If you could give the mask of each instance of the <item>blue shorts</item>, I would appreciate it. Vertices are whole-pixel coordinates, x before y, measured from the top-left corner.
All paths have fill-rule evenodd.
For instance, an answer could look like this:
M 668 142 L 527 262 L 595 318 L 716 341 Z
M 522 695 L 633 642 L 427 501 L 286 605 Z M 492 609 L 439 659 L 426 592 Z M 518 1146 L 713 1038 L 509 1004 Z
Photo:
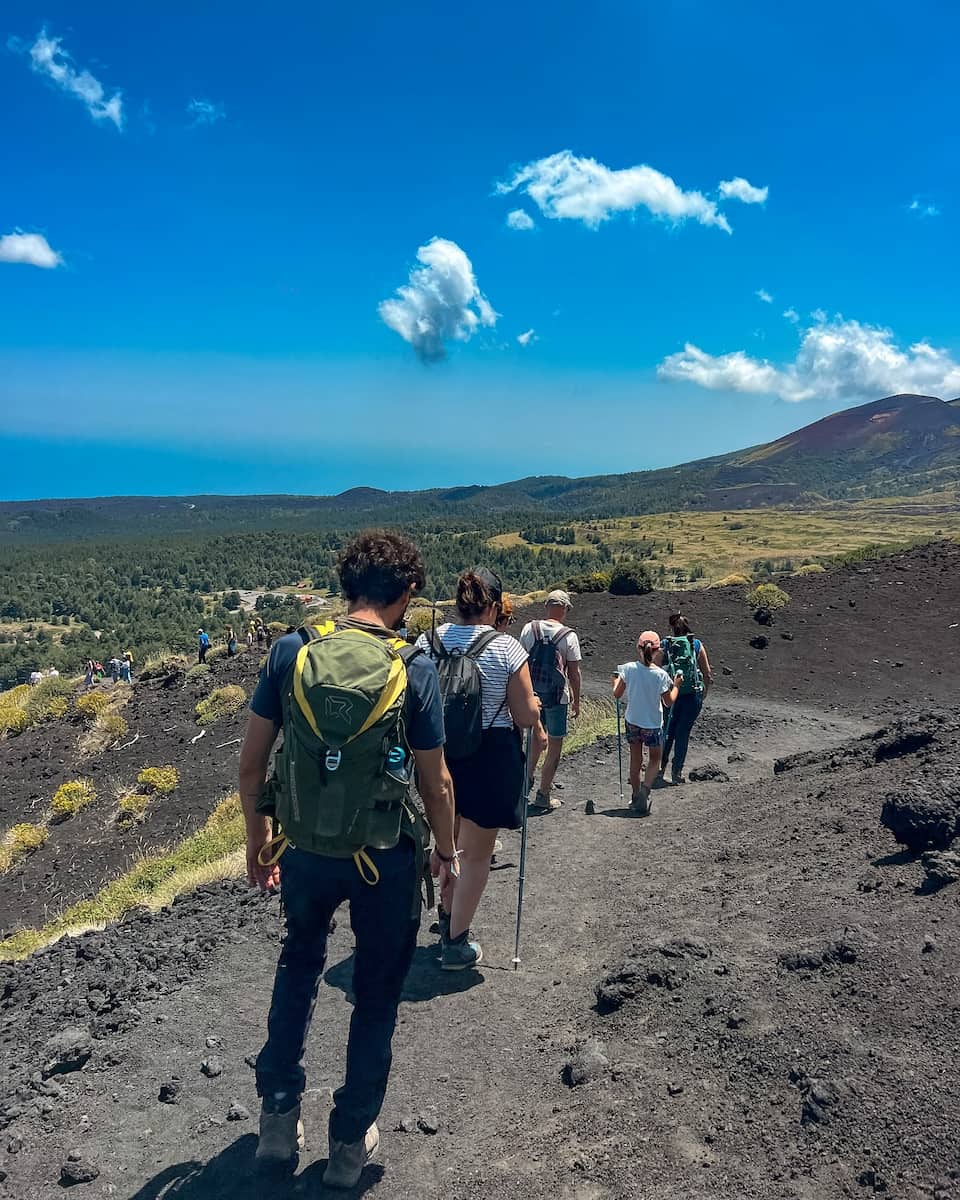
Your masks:
M 542 720 L 548 737 L 557 738 L 564 738 L 568 732 L 568 704 L 560 704 L 542 708 Z

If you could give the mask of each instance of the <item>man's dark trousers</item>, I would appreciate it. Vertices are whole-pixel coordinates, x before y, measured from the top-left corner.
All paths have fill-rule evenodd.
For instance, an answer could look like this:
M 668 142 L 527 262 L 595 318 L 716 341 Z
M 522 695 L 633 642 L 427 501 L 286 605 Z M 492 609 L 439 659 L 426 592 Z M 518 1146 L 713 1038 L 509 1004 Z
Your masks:
M 419 924 L 419 877 L 413 840 L 403 836 L 394 849 L 367 851 L 381 875 L 375 886 L 364 881 L 353 859 L 330 858 L 290 847 L 281 859 L 281 889 L 286 931 L 276 972 L 266 1042 L 257 1060 L 257 1089 L 260 1096 L 288 1093 L 292 1102 L 305 1091 L 304 1054 L 319 984 L 325 966 L 328 929 L 333 913 L 343 901 L 350 901 L 350 919 L 356 942 L 353 979 L 354 1005 L 349 1034 L 345 1084 L 335 1092 L 330 1121 L 330 1136 L 339 1142 L 357 1143 L 378 1116 L 383 1103 L 392 1060 L 391 1046 L 401 991 L 413 957 Z

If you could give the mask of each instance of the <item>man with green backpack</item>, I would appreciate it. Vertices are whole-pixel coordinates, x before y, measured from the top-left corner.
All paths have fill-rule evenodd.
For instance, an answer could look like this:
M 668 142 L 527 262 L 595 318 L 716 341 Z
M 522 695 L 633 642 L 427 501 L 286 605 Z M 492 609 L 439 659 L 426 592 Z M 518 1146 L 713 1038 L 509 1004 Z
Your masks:
M 391 1046 L 401 992 L 415 949 L 421 909 L 420 886 L 426 830 L 408 792 L 413 769 L 435 841 L 430 870 L 443 881 L 457 873 L 452 783 L 444 761 L 442 705 L 434 663 L 395 635 L 411 598 L 425 583 L 423 560 L 414 544 L 393 533 L 374 531 L 359 535 L 342 552 L 338 566 L 348 617 L 281 637 L 273 647 L 254 695 L 240 762 L 240 789 L 247 829 L 247 870 L 250 881 L 265 890 L 281 887 L 286 930 L 275 979 L 266 1043 L 256 1061 L 257 1087 L 262 1103 L 257 1161 L 263 1167 L 293 1168 L 304 1143 L 300 1101 L 305 1087 L 303 1057 L 318 986 L 324 969 L 329 925 L 337 906 L 347 900 L 356 941 L 353 984 L 355 1003 L 350 1029 L 344 1085 L 336 1091 L 329 1121 L 329 1159 L 323 1182 L 330 1187 L 353 1187 L 380 1143 L 377 1124 L 391 1065 Z M 281 727 L 285 736 L 267 784 L 270 753 Z

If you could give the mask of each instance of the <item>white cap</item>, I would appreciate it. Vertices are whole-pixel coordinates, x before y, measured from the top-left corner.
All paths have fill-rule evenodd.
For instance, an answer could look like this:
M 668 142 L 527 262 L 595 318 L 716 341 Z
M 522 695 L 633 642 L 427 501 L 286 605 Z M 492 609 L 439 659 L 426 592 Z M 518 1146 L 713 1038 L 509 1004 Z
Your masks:
M 565 591 L 560 589 L 556 589 L 549 593 L 544 606 L 549 607 L 555 605 L 561 605 L 568 609 L 573 608 L 569 594 Z

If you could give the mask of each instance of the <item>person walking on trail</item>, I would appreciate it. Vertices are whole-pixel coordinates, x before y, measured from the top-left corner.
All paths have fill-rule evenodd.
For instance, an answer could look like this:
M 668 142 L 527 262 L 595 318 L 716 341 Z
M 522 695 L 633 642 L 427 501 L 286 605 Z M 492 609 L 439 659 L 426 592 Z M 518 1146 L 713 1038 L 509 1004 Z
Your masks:
M 120 662 L 120 680 L 128 684 L 132 683 L 132 655 L 130 651 L 125 651 Z
M 246 644 L 248 652 L 252 650 L 254 642 L 254 634 L 252 626 L 247 630 L 246 637 Z
M 228 656 L 232 657 L 236 656 L 238 648 L 236 635 L 232 625 L 228 625 L 226 630 L 227 652 Z
M 631 809 L 636 815 L 645 816 L 652 810 L 651 790 L 659 769 L 663 736 L 663 708 L 669 709 L 677 699 L 681 678 L 679 674 L 673 679 L 655 663 L 655 657 L 660 648 L 660 638 L 654 631 L 644 631 L 637 641 L 638 659 L 618 666 L 613 683 L 613 695 L 618 702 L 626 694 L 625 730 L 630 753 L 629 781 L 631 788 Z M 648 761 L 645 773 L 641 776 L 644 747 L 648 752 Z
M 202 627 L 198 631 L 198 664 L 205 664 L 206 655 L 210 645 L 210 638 Z
M 246 826 L 246 862 L 249 881 L 266 891 L 280 886 L 285 929 L 269 1011 L 267 1040 L 256 1061 L 256 1085 L 262 1104 L 257 1160 L 264 1167 L 294 1167 L 303 1142 L 301 1100 L 306 1084 L 303 1058 L 319 983 L 325 966 L 328 931 L 335 909 L 347 900 L 355 939 L 353 982 L 354 1005 L 347 1045 L 345 1083 L 335 1092 L 329 1120 L 329 1159 L 323 1182 L 332 1187 L 353 1187 L 380 1143 L 377 1123 L 388 1081 L 399 999 L 416 945 L 421 909 L 420 886 L 424 852 L 423 823 L 407 791 L 413 766 L 435 843 L 430 869 L 443 888 L 457 872 L 452 785 L 444 760 L 442 706 L 436 669 L 428 657 L 401 643 L 395 633 L 411 596 L 424 585 L 424 564 L 416 545 L 394 533 L 371 531 L 357 536 L 343 550 L 337 567 L 349 614 L 338 621 L 301 629 L 276 641 L 255 689 L 240 759 L 240 791 Z M 285 735 L 271 781 L 265 785 L 269 756 L 282 726 Z M 271 811 L 279 822 L 280 836 L 272 838 Z
M 562 802 L 550 795 L 561 756 L 563 743 L 568 731 L 568 713 L 576 719 L 579 715 L 580 706 L 582 654 L 577 634 L 565 623 L 572 606 L 569 594 L 561 589 L 550 592 L 545 602 L 546 619 L 527 623 L 521 632 L 520 643 L 529 653 L 531 678 L 542 710 L 542 718 L 548 739 L 547 751 L 541 771 L 540 784 L 531 806 L 535 809 L 546 812 L 560 807 Z M 536 768 L 539 758 L 537 753 L 531 768 L 531 776 Z
M 503 589 L 498 575 L 482 567 L 459 575 L 455 601 L 460 624 L 445 623 L 418 638 L 416 645 L 437 663 L 444 702 L 447 759 L 454 784 L 460 876 L 441 889 L 440 920 L 442 969 L 463 971 L 482 962 L 481 945 L 471 937 L 470 927 L 487 884 L 499 829 L 521 827 L 526 800 L 523 783 L 525 765 L 520 730 L 533 728 L 533 744 L 540 750 L 546 741 L 523 647 L 511 636 L 497 633 L 496 625 L 502 613 Z
M 85 690 L 93 687 L 94 673 L 95 669 L 93 660 L 88 659 L 86 663 L 83 686 Z
M 666 725 L 660 776 L 662 781 L 672 753 L 672 784 L 682 784 L 686 781 L 683 773 L 692 729 L 701 712 L 713 676 L 707 652 L 700 639 L 693 636 L 689 622 L 681 613 L 674 613 L 669 618 L 671 634 L 661 640 L 662 665 L 670 674 L 683 673 L 683 678 L 677 700 L 670 712 Z

